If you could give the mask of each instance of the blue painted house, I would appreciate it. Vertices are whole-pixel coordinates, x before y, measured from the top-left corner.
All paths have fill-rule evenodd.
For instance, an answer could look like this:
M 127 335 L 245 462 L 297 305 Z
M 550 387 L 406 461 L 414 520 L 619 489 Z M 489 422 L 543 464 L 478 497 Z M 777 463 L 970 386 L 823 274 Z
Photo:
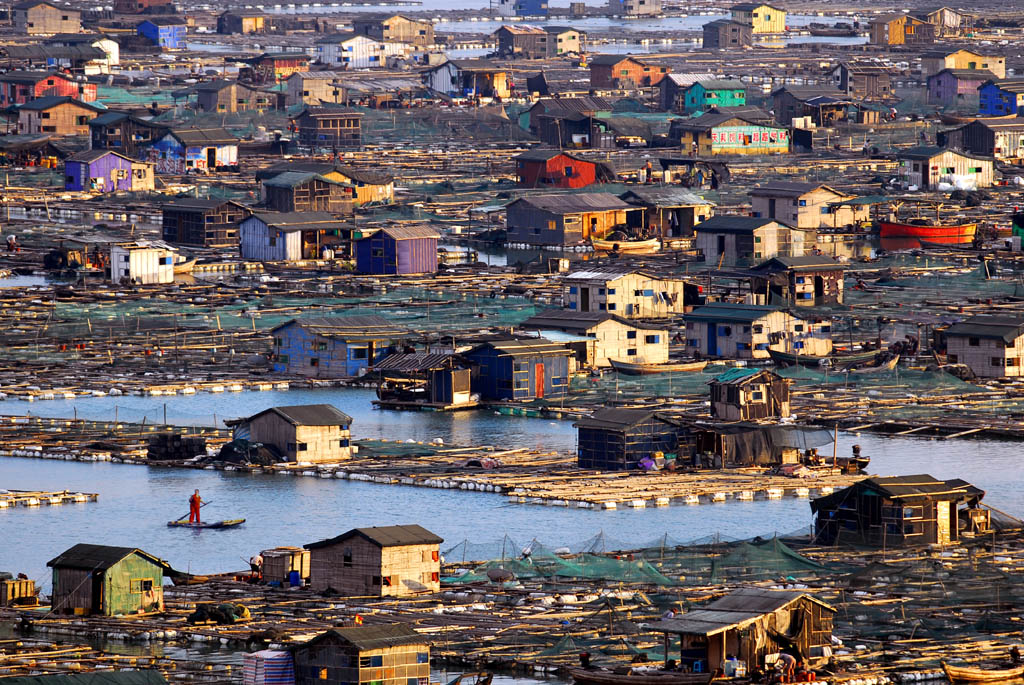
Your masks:
M 379 316 L 345 316 L 341 317 L 305 317 L 291 320 L 272 329 L 273 345 L 272 363 L 274 372 L 321 378 L 346 378 L 360 375 L 383 358 L 400 350 L 406 330 Z
M 395 226 L 382 229 L 371 235 L 358 240 L 355 245 L 357 271 L 364 274 L 393 275 L 436 273 L 438 265 L 438 254 L 437 249 L 439 233 L 428 226 Z
M 65 160 L 65 190 L 72 191 L 110 192 L 121 191 L 137 192 L 154 190 L 155 164 L 148 162 L 140 162 L 114 151 L 100 149 L 80 152 Z
M 1020 114 L 1024 108 L 1024 79 L 1004 79 L 1000 80 L 988 80 L 978 87 L 979 99 L 979 116 L 998 116 Z
M 165 50 L 177 50 L 186 48 L 187 26 L 183 20 L 177 17 L 154 17 L 137 24 L 137 33 L 151 41 L 155 45 Z
M 527 401 L 537 399 L 565 397 L 569 390 L 569 357 L 571 353 L 567 348 L 542 338 L 531 338 L 521 339 L 511 338 L 485 342 L 462 355 L 476 367 L 472 382 L 473 392 L 479 392 L 484 399 Z

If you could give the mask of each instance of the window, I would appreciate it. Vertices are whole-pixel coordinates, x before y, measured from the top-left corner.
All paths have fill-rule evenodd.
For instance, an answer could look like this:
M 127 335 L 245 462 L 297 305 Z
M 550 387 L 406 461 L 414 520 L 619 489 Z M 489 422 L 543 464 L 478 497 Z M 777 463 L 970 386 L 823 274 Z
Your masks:
M 608 288 L 607 290 L 607 294 L 610 295 L 615 295 L 616 293 L 616 289 L 614 288 Z
M 345 548 L 343 551 L 343 567 L 352 567 L 352 553 L 351 548 Z
M 794 325 L 794 331 L 797 332 L 803 332 L 804 330 L 804 325 L 802 324 L 798 324 Z
M 152 579 L 130 579 L 130 593 L 135 594 L 139 594 L 153 591 L 154 583 Z
M 160 257 L 158 261 L 159 265 L 170 265 L 172 262 L 170 257 L 164 256 L 166 257 Z
M 578 294 L 578 291 L 577 286 L 570 286 L 569 289 L 569 294 L 574 295 Z
M 608 304 L 607 309 L 609 311 L 613 311 L 617 309 L 617 305 L 614 303 L 610 303 L 612 304 Z
M 637 331 L 633 330 L 629 331 L 627 331 L 627 339 L 633 340 L 632 339 L 637 339 Z
M 656 335 L 649 335 L 645 336 L 645 343 L 650 344 L 656 344 L 660 343 L 660 335 L 654 334 Z
M 1014 367 L 1018 366 L 1018 358 L 1014 358 L 1010 357 L 1012 358 L 1006 358 L 1005 363 L 1006 367 Z
M 799 200 L 799 206 L 802 207 L 806 206 L 807 204 L 806 200 Z
M 70 175 L 66 176 L 66 182 L 67 184 L 71 184 L 75 182 L 75 177 Z
M 763 401 L 764 397 L 763 391 L 752 391 L 751 394 L 751 399 L 754 401 Z
M 971 346 L 975 347 L 980 345 L 980 341 L 979 338 L 975 337 L 971 337 L 969 338 L 968 339 L 968 345 Z
M 754 243 L 757 244 L 761 243 L 762 242 L 762 238 L 759 236 L 755 236 L 754 239 Z
M 279 363 L 286 364 L 289 362 L 289 356 L 285 354 L 282 354 L 277 356 L 277 360 Z
M 718 326 L 718 335 L 723 336 L 732 336 L 732 328 L 729 326 Z
M 1003 358 L 997 357 L 991 357 L 991 366 L 996 367 L 1004 367 L 1004 362 Z
M 948 354 L 947 356 L 947 360 L 949 364 L 954 364 L 958 363 L 958 355 Z
M 368 348 L 350 348 L 350 359 L 357 360 L 364 360 L 368 358 Z
M 51 113 L 49 112 L 42 112 L 40 116 L 41 119 L 50 119 L 51 117 Z
M 762 334 L 764 329 L 763 325 L 755 325 L 751 327 L 754 334 Z
M 288 451 L 306 451 L 307 447 L 307 443 L 298 443 L 288 442 L 287 447 Z
M 425 664 L 429 663 L 429 653 L 425 652 L 417 652 L 417 659 L 416 663 L 421 664 Z
M 636 356 L 638 351 L 634 348 L 632 349 L 627 350 L 627 356 Z

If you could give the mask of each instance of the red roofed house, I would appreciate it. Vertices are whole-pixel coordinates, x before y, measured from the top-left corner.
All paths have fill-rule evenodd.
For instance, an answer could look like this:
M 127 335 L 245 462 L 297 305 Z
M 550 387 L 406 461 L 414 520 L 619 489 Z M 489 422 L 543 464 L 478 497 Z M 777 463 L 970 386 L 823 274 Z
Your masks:
M 15 71 L 0 75 L 0 107 L 26 103 L 34 99 L 49 96 L 69 96 L 84 102 L 94 102 L 97 98 L 97 88 L 96 84 L 77 81 L 65 75 L 54 72 L 40 71 Z
M 519 186 L 529 188 L 581 188 L 599 182 L 610 182 L 614 180 L 614 173 L 603 163 L 585 159 L 554 149 L 535 149 L 523 153 L 515 157 Z

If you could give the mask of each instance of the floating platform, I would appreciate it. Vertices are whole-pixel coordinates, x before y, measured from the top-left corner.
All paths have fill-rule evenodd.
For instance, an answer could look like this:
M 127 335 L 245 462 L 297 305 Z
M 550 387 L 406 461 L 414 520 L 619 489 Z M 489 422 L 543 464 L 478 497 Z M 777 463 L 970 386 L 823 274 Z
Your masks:
M 20 506 L 32 507 L 44 505 L 55 505 L 94 502 L 98 500 L 99 495 L 95 493 L 74 492 L 65 490 L 55 492 L 45 491 L 0 490 L 0 509 L 9 508 Z

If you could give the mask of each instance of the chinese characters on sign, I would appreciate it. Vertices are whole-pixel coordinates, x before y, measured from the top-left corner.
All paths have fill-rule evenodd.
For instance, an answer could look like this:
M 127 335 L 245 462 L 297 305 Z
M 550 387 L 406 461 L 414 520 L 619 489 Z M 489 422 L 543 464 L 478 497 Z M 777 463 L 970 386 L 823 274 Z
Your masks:
M 714 147 L 766 146 L 774 146 L 782 148 L 788 147 L 788 131 L 784 129 L 775 129 L 753 126 L 744 126 L 742 127 L 731 127 L 727 129 L 711 130 L 711 141 Z

